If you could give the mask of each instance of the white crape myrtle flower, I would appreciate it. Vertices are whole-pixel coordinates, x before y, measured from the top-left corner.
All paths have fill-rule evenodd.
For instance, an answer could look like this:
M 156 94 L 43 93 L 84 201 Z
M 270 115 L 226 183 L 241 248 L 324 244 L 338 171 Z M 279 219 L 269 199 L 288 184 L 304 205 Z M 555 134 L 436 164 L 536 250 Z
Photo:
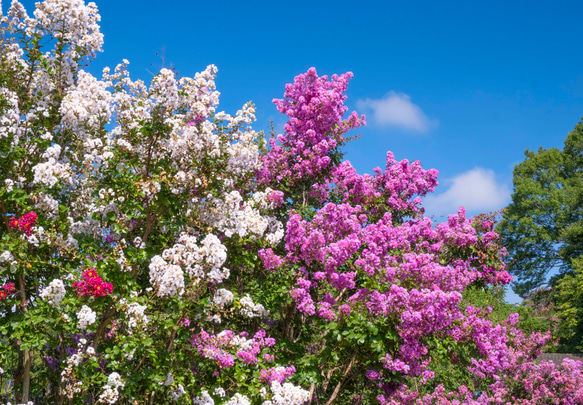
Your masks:
M 0 263 L 4 263 L 2 262 L 8 263 L 12 266 L 16 266 L 18 263 L 13 256 L 10 251 L 5 251 L 1 254 L 0 255 Z
M 242 315 L 250 318 L 255 317 L 263 317 L 269 315 L 269 311 L 264 308 L 264 306 L 258 303 L 254 303 L 252 299 L 247 295 L 240 300 L 241 307 L 240 312 Z
M 182 232 L 173 247 L 163 251 L 161 256 L 154 256 L 149 264 L 150 274 L 150 281 L 158 290 L 158 295 L 162 296 L 180 294 L 184 292 L 185 285 L 183 268 L 190 278 L 191 283 L 195 285 L 203 279 L 207 279 L 218 284 L 229 277 L 230 271 L 222 266 L 226 260 L 227 254 L 226 248 L 214 234 L 208 234 L 199 245 L 196 237 Z
M 144 326 L 148 324 L 149 320 L 147 316 L 144 313 L 148 306 L 139 304 L 134 302 L 129 304 L 127 309 L 127 313 L 129 317 L 128 326 L 130 336 L 135 328 L 139 326 Z
M 247 339 L 244 337 L 239 335 L 235 335 L 232 339 L 230 343 L 234 346 L 238 347 L 242 350 L 249 350 L 253 347 L 254 341 L 251 339 Z
M 244 395 L 238 394 L 240 393 L 235 393 L 233 397 L 228 401 L 222 404 L 225 405 L 251 405 L 249 398 Z
M 221 387 L 216 387 L 214 391 L 214 395 L 217 395 L 222 398 L 226 396 L 226 394 L 225 390 Z
M 85 305 L 84 304 L 82 308 L 77 315 L 78 321 L 78 327 L 83 330 L 87 328 L 88 325 L 91 325 L 95 323 L 96 319 L 96 313 L 89 308 L 89 307 Z
M 37 196 L 36 201 L 35 208 L 36 208 L 46 213 L 45 214 L 46 218 L 51 219 L 56 219 L 58 215 L 59 206 L 59 202 L 51 196 L 45 193 L 41 193 Z
M 143 242 L 142 238 L 138 236 L 138 237 L 135 238 L 133 242 L 134 247 L 138 249 L 144 249 L 146 248 L 146 244 L 147 243 Z
M 170 373 L 168 373 L 166 379 L 163 383 L 165 386 L 169 386 L 170 385 L 174 382 L 174 378 L 172 374 Z
M 103 388 L 103 392 L 100 395 L 98 399 L 98 403 L 100 403 L 115 404 L 117 401 L 119 397 L 119 393 L 117 389 L 118 388 L 113 388 L 109 385 L 105 385 Z
M 57 162 L 54 158 L 50 158 L 47 162 L 38 164 L 32 168 L 34 172 L 34 176 L 33 183 L 45 185 L 52 187 L 60 180 L 64 181 L 67 184 L 71 184 L 72 172 L 70 165 L 67 163 L 63 163 Z
M 290 383 L 284 383 L 283 385 L 277 381 L 273 381 L 271 384 L 271 390 L 273 394 L 271 400 L 264 401 L 262 405 L 303 405 L 309 398 L 310 392 L 301 388 L 302 387 L 295 386 Z
M 208 391 L 204 390 L 203 390 L 200 397 L 195 397 L 193 400 L 193 405 L 214 405 L 215 403 L 211 396 L 209 395 Z
M 90 2 L 86 6 L 82 0 L 46 0 L 39 4 L 34 12 L 39 29 L 45 33 L 53 35 L 56 39 L 62 39 L 71 44 L 71 49 L 67 51 L 67 56 L 70 58 L 78 56 L 77 49 L 81 49 L 90 56 L 95 56 L 95 53 L 102 50 L 103 39 L 98 22 L 101 18 L 97 11 L 96 3 Z
M 247 237 L 258 238 L 265 237 L 272 244 L 276 244 L 283 238 L 283 224 L 274 217 L 268 216 L 262 216 L 259 209 L 254 207 L 259 203 L 252 199 L 246 202 L 237 190 L 233 190 L 228 193 L 226 193 L 220 198 L 215 197 L 210 194 L 203 200 L 198 203 L 198 210 L 202 220 L 225 233 L 229 237 L 237 233 L 240 237 Z
M 167 263 L 162 257 L 157 255 L 152 258 L 149 267 L 150 282 L 157 288 L 157 292 L 159 296 L 173 296 L 177 294 L 182 295 L 184 292 L 184 277 L 182 269 L 178 266 Z
M 264 387 L 262 387 L 259 391 L 262 398 L 265 398 L 267 395 L 267 389 Z
M 58 279 L 54 279 L 54 280 L 50 282 L 48 286 L 41 290 L 40 295 L 41 298 L 47 300 L 50 305 L 55 306 L 59 305 L 65 295 L 66 291 L 65 290 L 65 286 L 62 280 Z
M 21 136 L 23 135 L 23 128 L 19 125 L 20 121 L 20 113 L 17 94 L 5 88 L 0 88 L 0 99 L 3 99 L 7 104 L 7 108 L 0 111 L 0 138 L 12 138 L 12 144 L 17 145 Z
M 111 106 L 113 99 L 112 94 L 106 89 L 110 83 L 100 81 L 90 74 L 80 69 L 78 80 L 76 86 L 70 90 L 64 98 L 61 105 L 60 112 L 63 117 L 63 122 L 73 128 L 89 127 L 90 128 L 94 127 L 102 121 L 107 122 L 111 115 Z M 103 142 L 99 139 L 92 139 L 88 138 L 84 145 L 87 151 L 94 149 L 99 149 L 103 146 Z
M 10 179 L 5 179 L 4 182 L 8 192 L 9 192 L 13 191 L 14 183 L 14 181 Z
M 108 377 L 108 385 L 109 385 L 116 388 L 116 389 L 121 388 L 123 388 L 125 384 L 122 381 L 120 375 L 116 372 L 112 372 Z
M 183 385 L 179 383 L 175 390 L 171 390 L 169 393 L 171 399 L 176 402 L 177 401 L 186 393 L 186 390 L 185 390 Z
M 215 293 L 213 298 L 213 302 L 219 309 L 223 309 L 224 307 L 232 302 L 233 302 L 233 294 L 231 291 L 224 289 L 218 289 Z

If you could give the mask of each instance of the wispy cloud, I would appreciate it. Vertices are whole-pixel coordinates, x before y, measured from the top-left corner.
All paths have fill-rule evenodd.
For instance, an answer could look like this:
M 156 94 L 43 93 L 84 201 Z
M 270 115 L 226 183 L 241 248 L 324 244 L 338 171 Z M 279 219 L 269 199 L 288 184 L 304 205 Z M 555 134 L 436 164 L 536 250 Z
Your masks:
M 368 113 L 366 121 L 372 121 L 372 123 L 381 126 L 394 126 L 419 132 L 426 132 L 430 129 L 438 126 L 438 121 L 429 119 L 420 107 L 412 102 L 409 95 L 392 91 L 384 97 L 380 99 L 370 99 L 358 100 L 357 107 L 365 113 L 372 112 L 372 117 Z
M 424 198 L 424 205 L 428 215 L 434 215 L 438 216 L 456 213 L 460 206 L 464 206 L 466 211 L 476 213 L 500 209 L 507 205 L 510 200 L 511 193 L 508 187 L 504 184 L 497 182 L 495 174 L 492 170 L 477 167 L 461 174 L 450 180 L 451 185 L 444 193 L 437 195 L 429 195 Z

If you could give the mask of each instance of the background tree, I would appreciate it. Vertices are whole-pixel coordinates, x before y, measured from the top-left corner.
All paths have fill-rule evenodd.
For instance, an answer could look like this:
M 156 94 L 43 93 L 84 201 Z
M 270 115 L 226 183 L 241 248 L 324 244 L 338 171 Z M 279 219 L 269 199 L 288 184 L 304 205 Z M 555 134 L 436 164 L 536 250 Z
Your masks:
M 583 352 L 583 258 L 573 259 L 573 274 L 569 274 L 559 280 L 556 287 L 553 292 L 553 297 L 556 302 L 556 311 L 561 320 L 557 334 L 560 339 L 559 351 L 564 352 Z
M 569 133 L 562 151 L 555 148 L 547 149 L 541 148 L 536 152 L 525 150 L 526 159 L 515 167 L 513 180 L 514 188 L 511 204 L 506 208 L 503 220 L 497 229 L 502 237 L 503 245 L 509 250 L 508 270 L 514 277 L 513 290 L 522 297 L 546 283 L 549 272 L 554 268 L 560 272 L 550 284 L 554 284 L 561 276 L 572 271 L 572 258 L 578 258 L 583 252 L 583 123 L 579 122 L 573 131 Z

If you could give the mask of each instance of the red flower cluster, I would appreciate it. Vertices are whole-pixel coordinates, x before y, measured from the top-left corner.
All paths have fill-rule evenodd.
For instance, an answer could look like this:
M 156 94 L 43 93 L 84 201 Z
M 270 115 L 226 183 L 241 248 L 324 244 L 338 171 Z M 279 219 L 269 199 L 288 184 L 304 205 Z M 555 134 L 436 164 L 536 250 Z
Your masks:
M 106 296 L 107 294 L 111 294 L 113 290 L 112 284 L 104 282 L 94 269 L 83 272 L 81 281 L 78 281 L 73 284 L 73 288 L 77 290 L 78 295 L 88 296 L 90 295 L 96 297 Z
M 15 290 L 15 286 L 14 283 L 9 283 L 2 285 L 0 288 L 0 300 L 5 298 L 9 295 Z
M 31 229 L 35 224 L 37 219 L 37 215 L 35 212 L 31 212 L 24 215 L 19 219 L 14 218 L 10 221 L 9 226 L 13 228 L 24 232 L 29 237 L 32 233 Z

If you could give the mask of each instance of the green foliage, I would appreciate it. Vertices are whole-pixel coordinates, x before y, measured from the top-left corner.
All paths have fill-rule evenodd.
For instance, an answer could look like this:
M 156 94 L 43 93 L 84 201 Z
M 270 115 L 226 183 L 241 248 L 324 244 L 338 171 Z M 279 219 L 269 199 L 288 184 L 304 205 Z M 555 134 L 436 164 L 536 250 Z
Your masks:
M 573 274 L 567 275 L 559 280 L 553 294 L 556 301 L 556 308 L 557 314 L 561 319 L 557 333 L 558 337 L 561 339 L 559 349 L 562 352 L 583 352 L 583 257 L 573 260 L 573 266 L 574 270 Z
M 583 123 L 579 122 L 573 131 L 569 133 L 562 151 L 555 148 L 547 149 L 540 148 L 537 152 L 526 150 L 526 159 L 515 167 L 514 171 L 512 203 L 506 208 L 503 220 L 497 230 L 502 236 L 503 244 L 509 251 L 508 270 L 515 278 L 513 289 L 517 294 L 524 296 L 547 281 L 547 274 L 556 267 L 561 275 L 572 271 L 571 260 L 583 254 Z M 556 283 L 557 279 L 550 282 Z

